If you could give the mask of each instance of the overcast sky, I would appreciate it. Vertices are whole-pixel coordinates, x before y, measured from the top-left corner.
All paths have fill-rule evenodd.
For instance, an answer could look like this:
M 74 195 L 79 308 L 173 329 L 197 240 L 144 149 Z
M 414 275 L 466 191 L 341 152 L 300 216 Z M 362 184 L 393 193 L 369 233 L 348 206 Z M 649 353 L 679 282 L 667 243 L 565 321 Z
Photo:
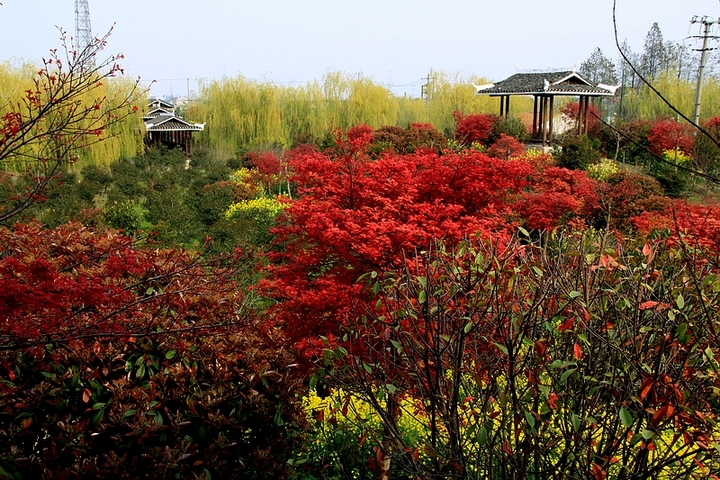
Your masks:
M 467 77 L 472 74 L 498 81 L 516 72 L 516 65 L 521 69 L 571 68 L 588 57 L 597 46 L 613 60 L 618 56 L 613 41 L 612 0 L 215 0 L 88 0 L 94 35 L 101 35 L 116 23 L 107 52 L 126 54 L 122 65 L 128 74 L 147 83 L 155 79 L 152 92 L 157 95 L 186 95 L 187 89 L 196 90 L 199 81 L 242 75 L 253 80 L 292 84 L 321 79 L 329 70 L 364 76 L 391 87 L 395 93 L 419 96 L 422 79 L 432 69 Z M 38 60 L 59 44 L 58 25 L 74 35 L 74 0 L 0 0 L 0 61 Z M 641 51 L 644 38 L 654 21 L 659 24 L 665 40 L 683 41 L 687 36 L 699 34 L 698 26 L 689 25 L 693 15 L 720 17 L 720 3 L 716 0 L 618 0 L 617 13 L 620 40 L 627 39 L 634 51 Z

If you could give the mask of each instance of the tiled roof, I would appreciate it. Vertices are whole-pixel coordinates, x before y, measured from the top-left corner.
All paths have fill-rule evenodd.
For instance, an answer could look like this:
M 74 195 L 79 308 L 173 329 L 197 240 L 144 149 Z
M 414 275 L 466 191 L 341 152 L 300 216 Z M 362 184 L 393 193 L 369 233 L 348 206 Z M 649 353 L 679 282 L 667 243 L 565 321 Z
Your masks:
M 145 120 L 146 131 L 200 131 L 204 130 L 204 124 L 197 124 L 191 123 L 173 115 L 159 115 L 156 117 Z
M 161 115 L 173 115 L 173 112 L 158 107 L 158 108 L 151 109 L 143 118 L 144 121 L 148 120 L 146 119 L 154 118 Z
M 149 101 L 149 105 L 152 109 L 152 107 L 158 107 L 170 110 L 174 107 L 171 103 L 164 101 L 160 99 L 152 99 Z
M 558 72 L 519 73 L 499 82 L 478 88 L 478 94 L 493 95 L 528 95 L 532 94 L 577 95 L 608 96 L 614 95 L 614 90 L 594 84 L 574 71 L 562 71 Z

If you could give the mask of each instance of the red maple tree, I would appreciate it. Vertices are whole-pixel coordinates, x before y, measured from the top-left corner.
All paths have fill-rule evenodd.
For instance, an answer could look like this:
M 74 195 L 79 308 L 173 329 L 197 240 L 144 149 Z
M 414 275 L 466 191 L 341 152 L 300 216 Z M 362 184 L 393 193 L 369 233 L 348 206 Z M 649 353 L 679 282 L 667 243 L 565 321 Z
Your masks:
M 664 151 L 670 151 L 674 153 L 676 159 L 679 152 L 681 152 L 686 155 L 692 155 L 694 142 L 693 130 L 687 124 L 681 124 L 672 120 L 660 120 L 653 125 L 649 130 L 647 136 L 648 140 L 651 144 L 653 153 L 658 155 L 662 155 Z
M 468 146 L 475 142 L 485 144 L 492 132 L 493 126 L 497 120 L 497 117 L 493 115 L 480 114 L 464 115 L 458 111 L 452 112 L 455 120 L 455 140 L 464 145 Z
M 388 152 L 374 159 L 360 149 L 342 154 L 313 152 L 295 157 L 292 166 L 299 196 L 286 211 L 278 227 L 274 229 L 276 249 L 271 253 L 268 277 L 261 285 L 268 294 L 279 302 L 274 311 L 276 319 L 296 341 L 335 333 L 352 307 L 363 298 L 363 288 L 355 282 L 358 277 L 371 270 L 383 271 L 403 265 L 404 257 L 440 238 L 451 244 L 476 233 L 500 239 L 510 236 L 519 223 L 534 228 L 551 228 L 579 214 L 590 215 L 596 203 L 591 181 L 581 172 L 571 172 L 524 160 L 502 161 L 477 152 L 454 154 L 425 151 L 411 155 L 398 155 Z

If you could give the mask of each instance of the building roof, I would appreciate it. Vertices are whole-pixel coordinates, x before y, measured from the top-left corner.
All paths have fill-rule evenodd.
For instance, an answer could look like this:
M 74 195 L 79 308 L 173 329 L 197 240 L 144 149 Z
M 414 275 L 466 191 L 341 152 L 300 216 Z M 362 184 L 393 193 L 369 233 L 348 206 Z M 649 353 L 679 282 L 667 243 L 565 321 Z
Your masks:
M 567 95 L 610 96 L 614 95 L 616 87 L 595 84 L 574 71 L 560 71 L 552 72 L 517 73 L 504 80 L 491 84 L 480 86 L 476 86 L 478 94 L 483 94 L 492 96 L 511 95 Z
M 174 115 L 174 113 L 165 109 L 158 107 L 156 108 L 151 108 L 149 112 L 143 117 L 144 122 L 145 121 L 151 118 L 154 118 L 161 115 Z
M 156 98 L 157 99 L 151 99 L 149 102 L 149 106 L 151 109 L 156 108 L 162 108 L 166 110 L 173 110 L 174 106 L 174 105 L 170 103 L 160 99 Z
M 158 115 L 158 116 L 144 120 L 147 132 L 156 131 L 200 131 L 204 130 L 204 124 L 197 124 L 188 122 L 181 118 L 174 115 Z

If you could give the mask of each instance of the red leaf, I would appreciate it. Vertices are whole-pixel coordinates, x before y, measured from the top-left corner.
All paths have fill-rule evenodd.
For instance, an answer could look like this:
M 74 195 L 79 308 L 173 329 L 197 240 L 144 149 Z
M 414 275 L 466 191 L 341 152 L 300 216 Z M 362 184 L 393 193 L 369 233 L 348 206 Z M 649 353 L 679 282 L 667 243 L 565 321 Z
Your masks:
M 658 305 L 658 302 L 654 301 L 647 301 L 645 302 L 644 302 L 639 305 L 639 309 L 642 311 L 654 308 Z
M 579 344 L 575 343 L 574 346 L 574 357 L 576 360 L 580 360 L 582 358 L 583 354 L 581 347 Z

